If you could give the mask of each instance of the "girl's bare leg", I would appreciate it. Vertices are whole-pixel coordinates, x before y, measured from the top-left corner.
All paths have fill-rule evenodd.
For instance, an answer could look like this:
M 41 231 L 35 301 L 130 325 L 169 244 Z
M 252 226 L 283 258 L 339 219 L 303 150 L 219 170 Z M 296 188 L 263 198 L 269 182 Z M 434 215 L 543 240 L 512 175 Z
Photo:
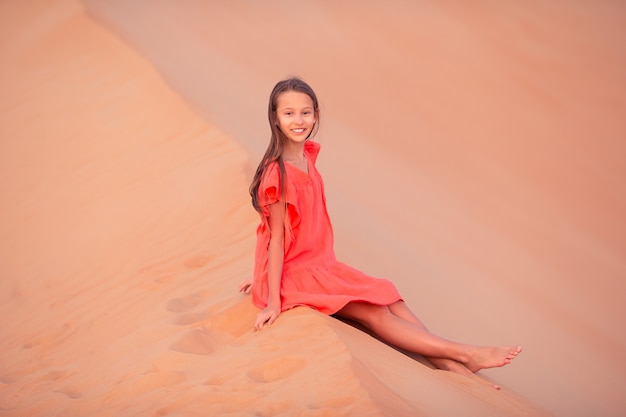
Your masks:
M 475 374 L 467 368 L 464 364 L 452 359 L 425 356 L 425 358 L 437 368 L 440 369 L 454 372 L 468 376 L 472 376 Z M 419 319 L 406 305 L 403 301 L 399 301 L 388 306 L 392 314 L 424 330 L 428 331 L 425 325 Z
M 452 359 L 432 357 L 425 356 L 425 358 L 437 368 L 443 370 L 452 372 L 473 378 L 477 376 L 467 368 L 464 364 Z M 403 301 L 399 301 L 388 306 L 392 314 L 427 331 L 429 331 L 421 321 L 408 307 Z M 481 380 L 481 382 L 486 384 L 497 390 L 502 389 L 499 385 L 489 382 Z
M 392 308 L 400 315 L 407 316 L 401 305 L 389 306 L 379 306 L 367 303 L 357 302 L 351 302 L 335 314 L 339 316 L 356 321 L 367 327 L 384 340 L 402 349 L 412 352 L 421 354 L 429 358 L 440 358 L 449 359 L 461 363 L 471 372 L 476 372 L 481 369 L 502 366 L 511 362 L 521 351 L 521 347 L 482 347 L 452 342 L 432 334 L 422 325 L 420 326 L 393 313 Z

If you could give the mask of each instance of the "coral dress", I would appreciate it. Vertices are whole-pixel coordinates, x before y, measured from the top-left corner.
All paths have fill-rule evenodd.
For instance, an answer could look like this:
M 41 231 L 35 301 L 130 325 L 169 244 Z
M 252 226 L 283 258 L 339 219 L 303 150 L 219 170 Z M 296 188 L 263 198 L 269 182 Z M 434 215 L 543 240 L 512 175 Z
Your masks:
M 402 299 L 393 283 L 384 279 L 374 278 L 336 260 L 333 245 L 333 232 L 330 220 L 327 212 L 323 181 L 314 164 L 320 149 L 319 143 L 308 141 L 305 145 L 305 155 L 308 165 L 308 174 L 292 165 L 285 163 L 287 186 L 285 196 L 287 204 L 287 214 L 285 224 L 285 244 L 284 263 L 280 290 L 282 311 L 298 306 L 308 306 L 327 314 L 334 314 L 351 301 L 361 301 L 379 305 L 388 305 Z M 255 305 L 261 308 L 267 307 L 268 293 L 268 248 L 270 237 L 267 206 L 281 199 L 278 164 L 274 162 L 267 169 L 259 189 L 259 200 L 262 206 L 263 213 L 260 224 L 257 229 L 257 240 L 252 298 Z

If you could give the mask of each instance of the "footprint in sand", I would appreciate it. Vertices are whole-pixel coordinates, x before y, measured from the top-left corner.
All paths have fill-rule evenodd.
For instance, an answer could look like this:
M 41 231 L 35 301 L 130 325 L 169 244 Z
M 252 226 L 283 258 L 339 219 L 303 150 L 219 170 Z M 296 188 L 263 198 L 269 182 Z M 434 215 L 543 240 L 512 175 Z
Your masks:
M 20 380 L 23 375 L 21 374 L 23 373 L 14 372 L 12 373 L 8 373 L 1 375 L 0 376 L 0 382 L 4 384 L 11 384 L 16 382 Z
M 180 313 L 187 312 L 193 309 L 202 303 L 206 301 L 211 293 L 209 290 L 203 290 L 183 297 L 175 298 L 171 299 L 167 304 L 166 309 L 171 312 Z
M 51 371 L 47 373 L 38 379 L 38 381 L 56 381 L 62 378 L 68 374 L 66 372 L 61 370 L 56 370 L 58 371 Z
M 179 352 L 200 355 L 209 355 L 213 353 L 218 343 L 213 335 L 207 331 L 202 329 L 193 329 L 188 332 L 182 337 L 171 345 L 170 349 Z
M 174 320 L 174 324 L 181 325 L 187 325 L 202 322 L 206 320 L 230 302 L 227 301 L 223 301 L 218 303 L 212 303 L 207 307 L 199 311 L 194 311 L 180 312 Z M 179 298 L 175 307 L 184 308 L 184 304 L 187 303 L 187 306 L 191 306 L 191 304 L 195 303 L 199 293 L 198 293 L 185 297 Z M 210 295 L 206 289 L 200 293 L 203 295 L 202 302 L 210 300 Z
M 147 277 L 157 284 L 162 284 L 171 282 L 179 276 L 179 274 L 192 269 L 198 269 L 203 267 L 212 261 L 215 257 L 211 255 L 198 255 L 185 260 L 181 266 L 181 264 L 173 265 L 169 263 L 154 264 L 145 266 L 139 270 L 140 275 Z
M 189 268 L 200 268 L 209 263 L 214 257 L 209 255 L 200 255 L 187 259 L 184 263 L 184 265 Z
M 231 340 L 235 339 L 252 332 L 252 325 L 258 310 L 247 300 L 242 299 L 229 307 L 211 316 L 209 321 L 203 324 L 203 327 L 213 333 L 222 335 Z
M 65 394 L 68 397 L 72 399 L 77 399 L 82 397 L 82 393 L 78 387 L 74 386 L 65 386 L 60 388 L 53 391 L 54 392 Z
M 272 360 L 267 362 L 261 366 L 247 372 L 247 376 L 253 381 L 262 383 L 275 381 L 281 379 L 287 378 L 305 367 L 307 363 L 306 357 L 301 356 L 288 356 Z
M 233 304 L 231 299 L 224 302 L 215 304 L 198 311 L 194 311 L 178 314 L 173 320 L 174 324 L 183 326 L 201 324 L 202 328 L 214 335 L 220 337 L 221 342 L 229 342 L 243 335 L 252 331 L 252 325 L 257 310 L 246 300 L 240 300 Z M 185 302 L 177 302 L 175 308 L 182 308 L 184 305 L 189 306 L 193 301 L 194 296 L 185 297 Z
M 230 375 L 216 375 L 206 380 L 202 383 L 203 385 L 220 386 L 222 385 L 230 379 L 233 377 Z

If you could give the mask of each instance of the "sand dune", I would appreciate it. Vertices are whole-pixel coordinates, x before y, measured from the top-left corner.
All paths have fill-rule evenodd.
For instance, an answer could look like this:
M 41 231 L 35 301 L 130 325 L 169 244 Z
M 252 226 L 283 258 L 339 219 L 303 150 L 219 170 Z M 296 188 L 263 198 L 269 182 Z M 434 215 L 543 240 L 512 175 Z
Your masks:
M 0 310 L 7 319 L 0 329 L 0 413 L 13 416 L 260 415 L 275 416 L 396 415 L 618 416 L 626 409 L 622 394 L 626 340 L 621 328 L 626 270 L 626 186 L 624 100 L 626 9 L 619 3 L 480 2 L 470 7 L 456 2 L 371 4 L 316 2 L 299 8 L 255 3 L 78 1 L 60 0 L 0 3 Z M 250 329 L 256 312 L 247 297 L 235 293 L 236 284 L 251 273 L 256 217 L 246 197 L 250 171 L 266 144 L 265 105 L 273 82 L 295 72 L 314 85 L 324 105 L 319 167 L 325 177 L 339 258 L 371 273 L 391 279 L 430 328 L 447 337 L 480 344 L 521 343 L 526 351 L 511 366 L 482 373 L 505 388 L 498 392 L 477 381 L 434 370 L 346 324 L 303 308 L 285 313 L 273 327 L 257 334 Z

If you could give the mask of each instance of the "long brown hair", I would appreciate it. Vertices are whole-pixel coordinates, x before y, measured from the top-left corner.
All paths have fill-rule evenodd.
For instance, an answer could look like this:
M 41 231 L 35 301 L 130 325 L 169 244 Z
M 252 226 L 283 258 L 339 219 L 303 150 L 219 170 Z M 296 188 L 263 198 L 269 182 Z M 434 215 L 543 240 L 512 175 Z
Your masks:
M 294 91 L 307 94 L 312 100 L 317 121 L 314 126 L 307 139 L 313 137 L 319 128 L 319 107 L 317 98 L 313 90 L 306 82 L 301 79 L 296 77 L 292 77 L 278 82 L 274 87 L 270 95 L 268 110 L 268 119 L 271 130 L 271 136 L 269 145 L 256 171 L 249 189 L 252 200 L 252 204 L 255 209 L 261 213 L 261 203 L 259 200 L 258 191 L 264 175 L 268 166 L 273 162 L 277 162 L 279 169 L 279 181 L 281 192 L 281 201 L 285 198 L 286 172 L 282 154 L 284 146 L 289 140 L 281 130 L 278 125 L 278 121 L 276 112 L 278 99 L 283 92 Z

